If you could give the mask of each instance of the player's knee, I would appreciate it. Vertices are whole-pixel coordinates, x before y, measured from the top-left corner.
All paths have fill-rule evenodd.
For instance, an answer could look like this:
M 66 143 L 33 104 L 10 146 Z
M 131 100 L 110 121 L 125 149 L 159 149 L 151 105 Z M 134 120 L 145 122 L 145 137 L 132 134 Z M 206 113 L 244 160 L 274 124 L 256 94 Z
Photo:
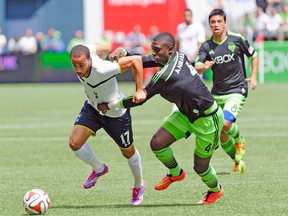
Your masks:
M 121 149 L 122 155 L 127 159 L 131 158 L 135 153 L 135 149 L 134 145 L 132 146 L 130 147 L 132 148 L 126 149 Z
M 70 136 L 69 141 L 69 145 L 72 150 L 75 151 L 79 150 L 81 147 L 82 146 L 79 141 L 76 140 L 78 139 L 74 138 L 76 137 Z
M 232 123 L 228 121 L 225 120 L 224 123 L 223 127 L 222 132 L 224 131 L 225 132 L 229 131 L 232 126 Z
M 153 135 L 152 139 L 150 141 L 150 147 L 152 151 L 157 151 L 161 149 L 162 149 L 161 142 L 161 141 L 157 135 Z
M 195 164 L 193 168 L 194 168 L 194 170 L 197 174 L 201 174 L 205 172 L 208 168 L 209 167 L 204 166 L 200 166 L 196 164 Z

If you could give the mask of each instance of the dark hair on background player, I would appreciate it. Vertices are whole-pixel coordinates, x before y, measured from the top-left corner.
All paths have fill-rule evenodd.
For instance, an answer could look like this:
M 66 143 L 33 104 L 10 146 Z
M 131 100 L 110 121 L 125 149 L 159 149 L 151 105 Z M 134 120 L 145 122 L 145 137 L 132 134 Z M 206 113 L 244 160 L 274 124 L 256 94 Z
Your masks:
M 187 8 L 183 11 L 186 12 L 190 12 L 192 15 L 192 10 L 188 8 Z
M 221 9 L 215 9 L 211 11 L 208 18 L 208 21 L 210 21 L 210 19 L 212 16 L 219 15 L 224 17 L 224 21 L 226 21 L 226 13 Z

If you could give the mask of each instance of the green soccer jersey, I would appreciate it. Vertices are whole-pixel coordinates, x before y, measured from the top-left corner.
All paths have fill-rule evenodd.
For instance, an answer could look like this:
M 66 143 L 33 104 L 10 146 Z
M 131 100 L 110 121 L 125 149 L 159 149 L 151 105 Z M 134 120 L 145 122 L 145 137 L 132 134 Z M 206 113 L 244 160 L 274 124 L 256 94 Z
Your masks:
M 166 65 L 163 66 L 161 70 L 154 75 L 149 83 L 145 88 L 147 93 L 147 97 L 145 101 L 137 104 L 132 102 L 132 97 L 124 98 L 121 103 L 123 107 L 127 108 L 132 107 L 143 104 L 146 101 L 155 95 L 160 94 L 164 98 L 169 101 L 176 104 L 180 112 L 187 116 L 190 122 L 194 122 L 198 118 L 211 114 L 204 112 L 213 105 L 215 100 L 193 66 L 189 62 L 186 56 L 182 53 L 175 51 Z M 160 66 L 155 61 L 151 55 L 149 56 L 145 56 L 142 58 L 144 67 L 151 67 Z
M 204 64 L 206 60 L 210 61 L 214 61 L 214 65 L 212 66 L 213 76 L 213 86 L 211 91 L 213 95 L 224 95 L 234 93 L 239 93 L 247 97 L 248 91 L 248 85 L 245 80 L 246 78 L 245 61 L 244 54 L 249 58 L 254 58 L 257 54 L 253 47 L 249 43 L 242 35 L 230 32 L 227 32 L 227 35 L 224 41 L 220 43 L 215 42 L 212 37 L 208 38 L 201 46 L 196 61 L 195 65 L 199 65 Z

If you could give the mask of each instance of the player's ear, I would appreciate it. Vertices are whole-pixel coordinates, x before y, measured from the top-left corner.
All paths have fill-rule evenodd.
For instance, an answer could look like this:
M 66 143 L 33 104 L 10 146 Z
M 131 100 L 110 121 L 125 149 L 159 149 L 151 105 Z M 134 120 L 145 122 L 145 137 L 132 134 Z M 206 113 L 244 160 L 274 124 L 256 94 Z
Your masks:
M 173 46 L 171 46 L 167 49 L 169 50 L 169 54 L 170 56 L 173 52 Z

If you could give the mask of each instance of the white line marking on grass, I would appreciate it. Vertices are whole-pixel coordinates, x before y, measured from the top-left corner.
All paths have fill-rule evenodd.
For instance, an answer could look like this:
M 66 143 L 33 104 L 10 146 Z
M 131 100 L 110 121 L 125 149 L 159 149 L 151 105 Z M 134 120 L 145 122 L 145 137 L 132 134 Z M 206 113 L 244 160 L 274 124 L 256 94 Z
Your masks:
M 21 141 L 19 142 L 26 141 L 63 141 L 68 142 L 69 138 L 69 136 L 65 137 L 0 137 L 0 141 Z M 111 140 L 111 138 L 107 135 L 103 136 L 97 136 L 97 138 L 93 138 L 91 139 L 102 140 Z M 91 140 L 92 142 L 94 141 L 92 140 Z

